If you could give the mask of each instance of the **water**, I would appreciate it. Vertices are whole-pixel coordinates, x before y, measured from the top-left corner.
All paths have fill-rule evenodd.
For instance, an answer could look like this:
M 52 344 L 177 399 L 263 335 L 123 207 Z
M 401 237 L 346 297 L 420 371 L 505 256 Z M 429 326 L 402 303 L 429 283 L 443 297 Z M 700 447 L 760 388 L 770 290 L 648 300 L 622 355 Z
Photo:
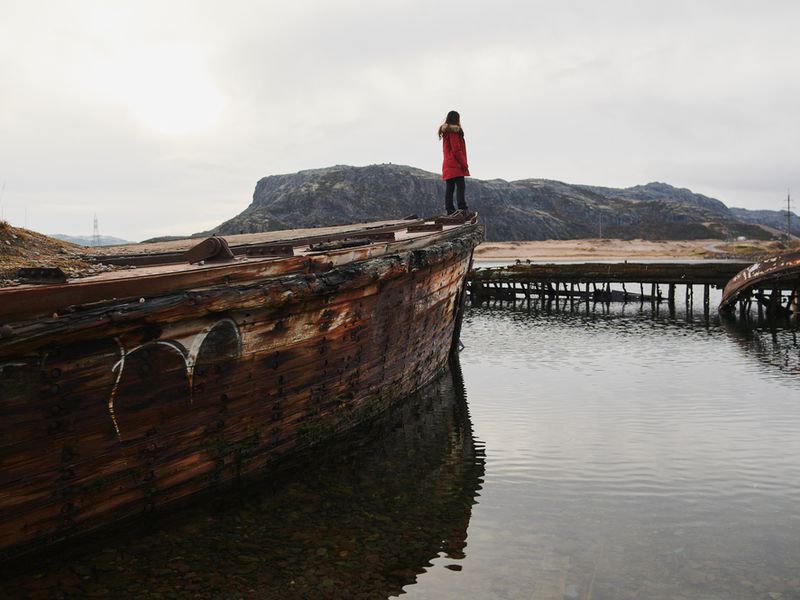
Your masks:
M 649 311 L 618 307 L 607 314 L 527 314 L 523 312 L 472 310 L 464 326 L 462 362 L 475 435 L 486 445 L 486 473 L 480 502 L 473 513 L 462 584 L 477 597 L 526 598 L 770 598 L 800 598 L 800 348 L 792 331 L 776 332 L 686 321 L 686 314 L 653 318 Z M 418 597 L 458 597 L 443 588 L 428 592 L 423 578 Z
M 191 507 L 172 511 L 146 527 L 135 523 L 48 555 L 6 566 L 0 578 L 0 598 L 271 598 L 380 598 L 398 594 L 434 565 L 448 572 L 461 567 L 471 512 L 484 474 L 481 445 L 473 439 L 458 367 L 350 437 L 298 458 L 265 481 L 196 502 Z
M 169 514 L 147 529 L 128 527 L 46 557 L 13 565 L 0 581 L 3 597 L 300 598 L 496 598 L 606 600 L 629 599 L 800 599 L 800 352 L 796 332 L 693 319 L 684 313 L 652 315 L 647 307 L 613 305 L 584 313 L 471 309 L 465 318 L 460 366 L 391 413 L 362 430 L 356 440 L 339 442 L 303 459 L 303 467 Z

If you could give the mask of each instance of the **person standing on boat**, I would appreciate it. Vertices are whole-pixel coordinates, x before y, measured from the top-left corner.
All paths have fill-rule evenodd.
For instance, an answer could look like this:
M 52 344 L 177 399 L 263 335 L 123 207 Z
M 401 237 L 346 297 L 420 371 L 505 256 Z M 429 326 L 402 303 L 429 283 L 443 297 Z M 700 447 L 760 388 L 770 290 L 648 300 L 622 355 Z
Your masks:
M 443 141 L 443 154 L 442 179 L 446 182 L 445 201 L 445 207 L 447 215 L 467 215 L 468 210 L 465 198 L 465 177 L 470 175 L 468 168 L 466 149 L 464 138 L 464 132 L 460 124 L 460 114 L 455 111 L 449 111 L 444 122 L 439 128 L 438 137 Z M 456 210 L 453 201 L 454 190 L 456 194 L 458 210 Z

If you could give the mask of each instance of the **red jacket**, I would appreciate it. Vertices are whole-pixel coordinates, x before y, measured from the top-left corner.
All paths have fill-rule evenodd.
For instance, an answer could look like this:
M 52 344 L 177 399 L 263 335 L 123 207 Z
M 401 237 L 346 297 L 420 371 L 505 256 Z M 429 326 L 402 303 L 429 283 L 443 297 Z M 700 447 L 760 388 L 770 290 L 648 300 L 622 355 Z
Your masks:
M 461 134 L 460 126 L 444 124 L 442 128 L 443 138 L 443 154 L 442 179 L 447 180 L 452 178 L 471 175 L 469 174 L 466 150 L 464 139 Z

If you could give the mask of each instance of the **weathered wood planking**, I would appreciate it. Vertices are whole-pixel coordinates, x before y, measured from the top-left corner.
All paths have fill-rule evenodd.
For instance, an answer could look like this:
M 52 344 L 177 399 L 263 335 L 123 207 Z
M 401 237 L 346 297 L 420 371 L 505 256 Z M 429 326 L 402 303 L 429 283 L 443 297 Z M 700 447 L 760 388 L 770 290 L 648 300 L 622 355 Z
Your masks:
M 451 348 L 457 309 L 473 249 L 482 237 L 477 226 L 468 225 L 428 237 L 427 244 L 406 241 L 378 252 L 360 249 L 350 252 L 357 262 L 345 261 L 346 253 L 321 258 L 328 270 L 297 269 L 293 261 L 285 273 L 244 281 L 236 277 L 202 287 L 159 292 L 146 300 L 104 301 L 71 307 L 58 317 L 13 321 L 13 335 L 0 338 L 0 552 L 7 557 L 138 514 L 268 467 L 280 457 L 346 431 L 421 386 L 442 367 Z
M 325 444 L 324 456 L 315 451 L 282 462 L 269 477 L 283 483 L 297 477 L 294 467 L 308 468 L 313 460 L 323 471 L 310 478 L 301 476 L 310 497 L 334 485 L 339 495 L 343 484 L 355 494 L 365 481 L 380 482 L 380 488 L 368 504 L 374 510 L 386 509 L 391 512 L 393 521 L 376 520 L 369 511 L 347 516 L 347 507 L 340 503 L 338 513 L 347 521 L 338 538 L 346 541 L 355 530 L 362 536 L 384 535 L 383 547 L 395 549 L 383 562 L 397 565 L 376 580 L 361 578 L 337 596 L 357 598 L 385 597 L 401 593 L 403 585 L 413 583 L 429 561 L 445 552 L 449 558 L 463 558 L 472 506 L 484 472 L 483 452 L 474 443 L 457 362 L 450 360 L 450 369 L 370 422 L 337 441 Z M 256 595 L 278 596 L 290 589 L 294 571 L 313 568 L 318 559 L 313 551 L 305 558 L 289 553 L 289 544 L 275 544 L 284 520 L 297 510 L 297 494 L 270 495 L 270 512 L 275 520 L 273 528 L 262 523 L 258 529 L 226 530 L 226 546 L 233 547 L 237 541 L 259 547 L 261 558 L 267 560 L 268 577 L 262 568 L 249 579 Z M 83 546 L 77 563 L 90 567 L 97 565 L 91 576 L 96 586 L 110 589 L 108 595 L 125 595 L 125 584 L 115 585 L 115 571 L 102 568 L 109 545 L 124 551 L 131 565 L 140 565 L 141 576 L 146 577 L 150 567 L 168 563 L 175 558 L 174 544 L 153 544 L 153 538 L 126 531 L 138 529 L 131 526 L 115 528 L 106 539 L 112 543 Z M 77 597 L 78 589 L 63 586 L 76 569 L 73 561 L 61 566 L 37 559 L 10 566 L 0 587 L 0 598 L 36 598 Z M 205 519 L 193 519 L 192 537 L 201 556 L 217 538 L 217 534 Z M 225 596 L 225 582 L 213 583 L 214 573 L 195 571 L 202 578 L 193 582 L 201 585 L 207 597 Z M 236 571 L 238 552 L 217 554 L 217 572 Z M 348 559 L 364 561 L 372 548 L 364 546 Z M 293 562 L 294 569 L 281 569 L 278 563 L 293 556 L 301 560 Z M 183 549 L 184 562 L 192 563 L 192 550 Z M 45 579 L 33 579 L 34 572 L 47 572 Z M 169 527 L 169 517 L 157 521 Z M 353 448 L 359 448 L 358 456 L 353 457 Z
M 770 289 L 770 295 L 766 301 L 762 300 L 768 307 L 768 312 L 773 312 L 781 306 L 781 290 L 786 290 L 790 292 L 787 301 L 787 309 L 795 313 L 798 311 L 798 290 L 800 290 L 800 252 L 791 252 L 774 256 L 760 262 L 749 265 L 730 280 L 724 288 L 719 310 L 724 312 L 734 310 L 737 302 L 746 302 L 761 289 Z
M 618 283 L 709 284 L 722 288 L 733 277 L 749 264 L 737 262 L 653 263 L 635 263 L 574 263 L 522 264 L 506 267 L 477 269 L 470 273 L 470 280 L 476 282 L 509 281 L 557 283 Z

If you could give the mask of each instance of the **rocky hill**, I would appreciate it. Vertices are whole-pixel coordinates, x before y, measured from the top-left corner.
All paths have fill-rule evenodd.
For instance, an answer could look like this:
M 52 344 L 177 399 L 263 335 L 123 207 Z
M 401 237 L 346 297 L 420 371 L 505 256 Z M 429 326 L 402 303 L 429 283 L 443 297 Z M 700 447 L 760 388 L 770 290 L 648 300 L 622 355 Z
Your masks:
M 786 211 L 765 210 L 750 210 L 738 208 L 731 208 L 730 210 L 732 215 L 739 220 L 750 223 L 755 223 L 772 229 L 778 232 L 785 233 L 787 225 L 787 215 Z M 800 218 L 796 214 L 792 213 L 791 220 L 791 230 L 793 235 L 800 236 Z
M 485 226 L 488 240 L 528 240 L 609 237 L 628 239 L 687 239 L 744 237 L 759 239 L 772 238 L 776 233 L 769 228 L 779 211 L 747 211 L 727 208 L 721 201 L 662 183 L 651 183 L 623 189 L 568 184 L 544 179 L 529 179 L 509 182 L 504 180 L 481 180 L 470 178 L 467 184 L 467 198 L 470 209 L 478 211 Z M 240 214 L 211 231 L 221 234 L 247 233 L 298 227 L 310 227 L 402 217 L 412 214 L 427 216 L 442 213 L 444 183 L 437 174 L 407 166 L 383 164 L 363 167 L 339 166 L 266 177 L 257 182 L 251 205 Z

